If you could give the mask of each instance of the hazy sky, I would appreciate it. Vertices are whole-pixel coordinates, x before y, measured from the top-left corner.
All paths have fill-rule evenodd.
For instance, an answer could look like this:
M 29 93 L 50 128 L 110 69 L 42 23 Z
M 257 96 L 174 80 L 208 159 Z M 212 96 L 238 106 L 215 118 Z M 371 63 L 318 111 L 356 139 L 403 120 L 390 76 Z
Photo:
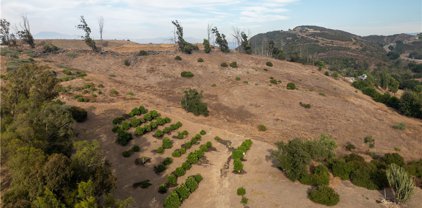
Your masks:
M 105 18 L 104 38 L 108 39 L 170 37 L 173 30 L 171 20 L 178 19 L 184 28 L 186 36 L 200 39 L 206 37 L 206 28 L 208 23 L 218 26 L 221 32 L 229 34 L 233 26 L 237 26 L 254 34 L 275 30 L 285 30 L 300 25 L 315 25 L 344 30 L 360 35 L 377 34 L 391 34 L 407 32 L 422 32 L 422 0 L 1 0 L 1 17 L 7 19 L 14 25 L 19 25 L 22 15 L 26 15 L 30 19 L 32 33 L 45 32 L 55 32 L 72 35 L 81 34 L 75 27 L 79 22 L 79 16 L 84 15 L 93 32 L 93 37 L 98 37 L 97 21 L 100 16 Z

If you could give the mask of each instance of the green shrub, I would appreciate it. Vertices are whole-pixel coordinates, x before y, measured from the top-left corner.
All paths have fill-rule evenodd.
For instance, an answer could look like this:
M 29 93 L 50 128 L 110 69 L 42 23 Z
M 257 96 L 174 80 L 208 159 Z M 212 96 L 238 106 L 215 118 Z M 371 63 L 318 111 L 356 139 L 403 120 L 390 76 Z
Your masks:
M 194 75 L 192 72 L 188 71 L 182 71 L 181 74 L 182 77 L 189 78 L 193 77 Z
M 351 144 L 353 143 L 347 142 L 345 146 L 345 149 L 348 151 L 354 151 L 352 150 L 356 149 L 355 145 Z
M 186 171 L 186 170 L 181 167 L 178 167 L 174 172 L 174 173 L 177 177 L 181 177 L 181 176 L 185 175 Z
M 394 163 L 395 164 L 403 167 L 405 165 L 403 157 L 399 154 L 397 153 L 387 153 L 380 159 L 385 165 L 386 168 L 389 165 Z
M 154 171 L 157 175 L 158 174 L 166 170 L 168 168 L 164 165 L 162 164 L 158 164 L 160 165 L 154 166 Z
M 126 157 L 130 157 L 133 153 L 132 151 L 123 151 L 122 154 L 122 156 L 128 158 Z
M 339 195 L 331 188 L 327 186 L 319 186 L 311 189 L 308 193 L 308 198 L 314 202 L 317 203 L 329 206 L 333 206 L 337 204 L 339 201 Z
M 116 117 L 118 118 L 114 118 L 112 122 L 114 126 L 115 125 L 122 123 L 125 119 L 124 117 Z
M 236 149 L 232 151 L 232 159 L 236 160 L 240 160 L 244 158 L 243 157 L 244 151 L 243 151 L 239 149 Z
M 209 112 L 207 106 L 207 104 L 202 102 L 202 93 L 199 93 L 197 90 L 193 89 L 186 89 L 184 93 L 184 97 L 182 98 L 181 103 L 182 107 L 188 112 L 192 112 L 195 116 L 201 115 L 208 116 Z
M 110 92 L 110 96 L 114 96 L 112 97 L 117 96 L 119 95 L 119 92 L 117 90 L 113 89 L 111 89 Z
M 233 165 L 234 163 L 234 172 L 237 173 L 242 173 L 243 171 L 243 164 L 240 159 L 235 159 Z
M 299 103 L 301 107 L 302 105 L 302 107 L 307 109 L 311 108 L 311 104 L 307 104 L 300 102 L 301 103 Z
M 240 204 L 246 205 L 248 202 L 248 198 L 244 197 L 242 197 L 240 202 L 242 203 Z
M 204 51 L 206 53 L 210 53 L 212 49 L 211 47 L 208 39 L 204 39 L 203 41 Z
M 347 180 L 351 177 L 350 176 L 351 171 L 352 173 L 353 167 L 350 163 L 345 162 L 343 159 L 339 159 L 339 160 L 334 161 L 331 167 L 333 175 L 339 177 L 343 180 Z
M 60 48 L 56 46 L 51 43 L 46 43 L 45 45 L 44 43 L 43 49 L 43 53 L 55 53 L 59 51 L 60 49 Z
M 206 133 L 206 131 L 205 130 L 201 130 L 200 133 L 201 135 L 205 135 Z
M 167 157 L 163 160 L 162 164 L 166 166 L 170 165 L 173 161 L 173 159 L 169 157 Z
M 198 162 L 199 160 L 197 152 L 192 152 L 188 155 L 187 160 L 190 164 L 194 164 Z
M 287 89 L 290 90 L 295 90 L 296 89 L 296 85 L 293 83 L 289 82 L 287 85 Z
M 179 56 L 177 56 L 176 55 L 175 60 L 180 61 L 183 59 Z
M 153 136 L 156 137 L 161 138 L 164 134 L 164 132 L 160 130 L 157 130 L 154 134 Z
M 172 156 L 175 157 L 180 157 L 181 155 L 181 153 L 179 149 L 177 149 L 173 151 Z
M 148 52 L 144 50 L 140 50 L 138 54 L 138 56 L 147 56 L 148 54 Z
M 156 151 L 157 153 L 162 154 L 164 153 L 165 149 L 161 146 L 157 148 Z
M 194 176 L 195 180 L 199 183 L 203 180 L 203 177 L 199 174 L 195 175 Z
M 236 68 L 238 67 L 237 62 L 232 62 L 229 64 L 231 66 L 229 67 Z
M 169 174 L 171 175 L 167 176 L 167 182 L 168 186 L 176 186 L 177 184 L 177 177 L 173 174 Z
M 406 127 L 405 123 L 399 122 L 401 123 L 398 123 L 392 126 L 392 128 L 399 130 L 405 130 L 406 128 Z
M 237 190 L 237 195 L 240 196 L 244 196 L 246 193 L 246 191 L 244 187 L 239 187 Z
M 129 133 L 125 131 L 118 131 L 118 132 L 116 143 L 121 144 L 119 145 L 126 146 L 130 141 L 131 139 L 132 141 L 132 137 L 131 133 Z
M 329 181 L 329 172 L 327 168 L 323 165 L 319 165 L 313 169 L 311 174 L 306 174 L 302 175 L 300 179 L 299 179 L 301 183 L 308 185 L 314 185 L 312 186 L 321 185 L 328 185 Z
M 74 106 L 72 106 L 69 108 L 69 112 L 71 113 L 73 119 L 77 122 L 83 122 L 87 120 L 88 115 L 86 110 L 82 108 Z
M 271 67 L 273 66 L 273 63 L 269 61 L 267 63 L 266 61 L 266 66 Z
M 204 59 L 203 58 L 199 58 L 198 57 L 197 62 L 204 62 Z
M 227 68 L 228 66 L 228 64 L 224 62 L 219 65 L 222 67 Z
M 130 66 L 131 64 L 130 60 L 126 59 L 124 61 L 124 65 L 126 66 Z
M 372 136 L 366 136 L 364 139 L 364 143 L 367 144 L 368 144 L 369 148 L 373 148 L 375 145 L 375 139 L 372 138 Z
M 181 200 L 182 201 L 183 201 L 189 197 L 190 193 L 189 188 L 186 188 L 188 187 L 184 184 L 181 184 L 180 186 L 175 189 L 175 190 L 178 194 Z
M 138 145 L 133 145 L 131 149 L 130 147 L 130 151 L 134 152 L 138 152 L 142 150 L 141 149 Z
M 198 187 L 198 183 L 193 176 L 189 176 L 186 180 L 185 185 L 186 183 L 187 188 L 189 188 L 190 192 L 193 193 Z
M 161 184 L 158 189 L 158 192 L 162 194 L 167 193 L 168 189 L 167 185 L 165 184 Z
M 179 208 L 181 205 L 181 201 L 177 192 L 175 191 L 173 191 L 165 198 L 164 203 L 164 208 Z
M 169 149 L 173 147 L 173 141 L 168 138 L 164 138 L 162 141 L 162 147 L 165 149 Z
M 192 166 L 189 162 L 185 162 L 181 164 L 183 165 L 181 167 L 186 170 L 190 170 Z
M 375 167 L 371 164 L 362 163 L 357 169 L 356 169 L 352 171 L 350 175 L 350 179 L 353 184 L 357 186 L 363 187 L 372 190 L 379 189 L 378 185 L 374 182 L 373 177 L 375 175 L 376 167 Z
M 257 126 L 259 132 L 260 131 L 266 131 L 267 129 L 265 125 L 261 124 Z

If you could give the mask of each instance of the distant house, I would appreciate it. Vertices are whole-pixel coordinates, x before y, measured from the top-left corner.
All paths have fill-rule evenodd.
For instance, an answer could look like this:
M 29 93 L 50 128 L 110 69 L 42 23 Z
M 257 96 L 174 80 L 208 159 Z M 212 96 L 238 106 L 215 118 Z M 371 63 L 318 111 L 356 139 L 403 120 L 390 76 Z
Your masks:
M 367 79 L 367 75 L 365 74 L 363 74 L 357 77 L 361 80 L 366 80 Z

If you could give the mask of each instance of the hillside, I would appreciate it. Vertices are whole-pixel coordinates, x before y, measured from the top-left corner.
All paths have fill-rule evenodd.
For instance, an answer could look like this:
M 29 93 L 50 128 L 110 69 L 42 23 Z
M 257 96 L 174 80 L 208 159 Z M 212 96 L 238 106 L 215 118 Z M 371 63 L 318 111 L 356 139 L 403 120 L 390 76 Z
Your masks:
M 171 157 L 174 148 L 159 155 L 155 150 L 161 145 L 161 141 L 150 134 L 134 138 L 126 148 L 116 144 L 116 134 L 112 132 L 114 118 L 129 112 L 135 107 L 142 105 L 172 119 L 172 123 L 179 121 L 184 125 L 178 130 L 188 130 L 190 138 L 202 130 L 206 131 L 201 144 L 211 140 L 214 147 L 198 165 L 194 165 L 187 174 L 179 179 L 184 181 L 188 175 L 200 173 L 204 178 L 196 192 L 183 202 L 183 207 L 243 207 L 235 190 L 241 186 L 247 188 L 250 207 L 324 207 L 307 199 L 308 186 L 288 180 L 279 169 L 272 164 L 271 154 L 276 142 L 299 138 L 306 140 L 317 138 L 322 134 L 330 134 L 337 143 L 336 153 L 340 155 L 348 153 L 343 147 L 349 142 L 356 146 L 355 152 L 364 155 L 367 160 L 370 154 L 400 153 L 406 160 L 420 159 L 422 155 L 422 121 L 404 116 L 356 90 L 347 81 L 326 76 L 317 67 L 259 56 L 234 53 L 225 54 L 214 51 L 209 55 L 199 51 L 189 55 L 174 52 L 174 45 L 156 44 L 144 45 L 126 41 L 110 41 L 101 54 L 88 51 L 81 40 L 43 40 L 62 48 L 58 53 L 42 54 L 32 57 L 37 63 L 48 66 L 56 72 L 62 87 L 59 99 L 67 104 L 81 107 L 88 110 L 88 121 L 75 124 L 78 139 L 96 139 L 100 141 L 102 149 L 111 164 L 112 170 L 117 178 L 115 194 L 120 198 L 132 196 L 135 202 L 133 207 L 161 207 L 166 194 L 157 194 L 158 186 L 166 181 L 165 177 L 185 160 L 187 154 L 177 159 L 159 176 L 152 170 L 166 157 Z M 381 47 L 360 37 L 340 31 L 316 33 L 309 30 L 322 28 L 298 28 L 288 32 L 273 32 L 252 38 L 251 42 L 256 45 L 264 36 L 277 38 L 277 43 L 289 47 L 297 43 L 313 46 L 308 49 L 309 55 L 318 52 L 320 56 L 329 58 L 331 54 L 348 54 L 352 57 L 363 57 L 373 55 L 375 60 L 384 61 L 380 53 Z M 347 181 L 331 176 L 330 184 L 342 197 L 337 207 L 383 207 L 378 202 L 383 196 L 381 192 L 358 187 Z M 231 152 L 226 146 L 213 140 L 217 136 L 231 142 L 234 148 L 247 138 L 252 139 L 253 145 L 246 157 L 244 174 L 233 174 L 230 159 Z M 188 113 L 179 106 L 184 91 L 187 87 L 201 90 L 210 112 L 208 117 L 198 116 Z M 418 187 L 408 206 L 417 207 L 422 201 L 422 191 Z M 122 153 L 134 144 L 140 145 L 141 150 L 128 158 L 122 157 Z M 152 157 L 151 163 L 144 166 L 136 166 L 133 160 L 142 156 Z M 147 179 L 153 184 L 148 189 L 132 188 L 133 183 Z M 375 140 L 375 148 L 370 148 L 363 141 L 366 136 L 372 136 Z M 1 57 L 3 75 L 10 57 Z M 190 78 L 181 77 L 181 71 L 190 71 L 195 75 Z M 402 131 L 391 127 L 403 122 L 407 127 Z M 220 67 L 223 62 L 227 63 L 236 62 L 238 67 Z M 24 50 L 18 57 L 24 59 L 32 55 Z M 298 89 L 292 90 L 286 89 L 287 83 L 294 83 Z M 153 51 L 152 55 L 138 55 L 140 50 Z M 178 147 L 186 141 L 174 139 L 174 147 Z M 267 131 L 259 131 L 257 125 L 266 125 Z M 310 104 L 310 108 L 303 107 L 301 103 Z M 178 55 L 183 60 L 174 60 Z M 272 67 L 265 65 L 270 60 Z M 200 57 L 205 62 L 197 62 Z M 87 76 L 74 76 L 83 73 Z M 168 137 L 175 136 L 173 131 Z M 327 47 L 315 47 L 321 44 Z
M 404 34 L 400 34 L 388 36 L 377 36 L 375 35 L 363 37 L 339 30 L 335 30 L 316 26 L 298 26 L 291 30 L 287 31 L 274 31 L 256 35 L 251 38 L 251 45 L 255 54 L 268 54 L 268 45 L 269 41 L 274 41 L 276 47 L 283 50 L 287 59 L 299 62 L 314 62 L 318 60 L 322 60 L 326 63 L 330 64 L 333 70 L 347 72 L 342 69 L 346 68 L 357 69 L 363 69 L 374 68 L 377 66 L 391 67 L 392 63 L 386 54 L 394 49 L 388 46 L 395 46 L 397 42 L 405 45 L 400 50 L 400 54 L 404 54 L 403 58 L 408 59 L 411 53 L 415 54 L 410 61 L 419 61 L 420 47 L 418 47 L 422 41 L 416 39 L 416 36 Z

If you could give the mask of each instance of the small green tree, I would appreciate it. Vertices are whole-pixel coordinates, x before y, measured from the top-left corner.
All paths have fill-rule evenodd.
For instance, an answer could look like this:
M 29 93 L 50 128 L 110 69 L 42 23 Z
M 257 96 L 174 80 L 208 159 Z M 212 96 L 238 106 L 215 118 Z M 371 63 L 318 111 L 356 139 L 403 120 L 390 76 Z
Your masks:
M 231 52 L 230 51 L 228 45 L 228 43 L 225 37 L 227 37 L 223 34 L 220 34 L 217 28 L 218 27 L 214 27 L 212 30 L 212 34 L 213 32 L 216 38 L 216 42 L 219 46 L 221 51 L 225 53 Z
M 10 33 L 9 35 L 10 27 L 10 22 L 9 22 L 5 19 L 0 19 L 0 35 L 1 41 L 3 45 L 9 45 L 10 43 Z
M 241 39 L 242 37 L 241 42 L 242 49 L 246 54 L 250 54 L 252 53 L 252 49 L 247 36 L 243 31 L 241 34 Z
M 212 49 L 210 45 L 209 40 L 205 39 L 204 38 L 203 44 L 204 48 L 204 52 L 206 53 L 210 53 Z
M 197 47 L 196 47 L 192 44 L 186 41 L 185 40 L 183 37 L 183 28 L 177 20 L 173 21 L 172 20 L 172 24 L 176 27 L 176 34 L 178 39 L 177 42 L 180 51 L 181 51 L 188 54 L 191 54 L 193 50 L 197 50 Z
M 242 196 L 244 196 L 246 193 L 246 191 L 244 187 L 239 187 L 237 190 L 237 195 Z
M 386 171 L 388 182 L 393 191 L 396 203 L 403 203 L 407 201 L 409 199 L 413 192 L 415 185 L 413 178 L 409 176 L 405 169 L 393 163 L 392 162 Z
M 96 45 L 95 41 L 90 37 L 91 30 L 83 16 L 80 17 L 81 24 L 77 25 L 77 28 L 83 30 L 85 32 L 85 36 L 81 36 L 84 40 L 87 45 L 95 52 L 99 52 L 100 50 Z

